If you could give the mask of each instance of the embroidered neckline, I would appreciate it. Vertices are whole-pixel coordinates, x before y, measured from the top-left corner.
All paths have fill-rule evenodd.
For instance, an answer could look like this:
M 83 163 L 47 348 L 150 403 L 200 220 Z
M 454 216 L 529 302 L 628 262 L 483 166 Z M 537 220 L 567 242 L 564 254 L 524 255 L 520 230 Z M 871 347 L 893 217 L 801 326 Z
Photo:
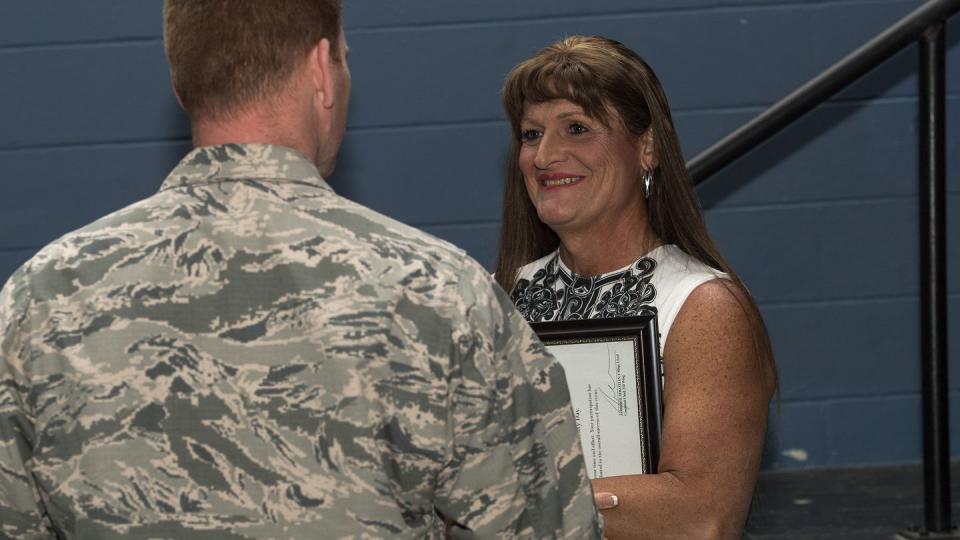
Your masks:
M 586 276 L 578 274 L 568 267 L 565 264 L 560 256 L 559 248 L 556 249 L 551 260 L 547 265 L 555 264 L 559 270 L 563 272 L 569 277 L 571 281 L 584 280 L 588 280 L 592 279 L 597 281 L 629 271 L 642 260 L 648 258 L 656 261 L 659 257 L 659 252 L 668 247 L 668 244 L 661 244 L 642 255 L 627 265 L 617 269 L 604 273 L 592 276 Z
M 559 255 L 559 250 L 528 278 L 519 278 L 510 294 L 511 298 L 525 319 L 531 322 L 632 316 L 636 314 L 641 307 L 652 303 L 658 293 L 650 281 L 659 262 L 653 256 L 659 256 L 658 250 L 666 246 L 659 246 L 624 268 L 595 276 L 579 276 L 564 265 Z

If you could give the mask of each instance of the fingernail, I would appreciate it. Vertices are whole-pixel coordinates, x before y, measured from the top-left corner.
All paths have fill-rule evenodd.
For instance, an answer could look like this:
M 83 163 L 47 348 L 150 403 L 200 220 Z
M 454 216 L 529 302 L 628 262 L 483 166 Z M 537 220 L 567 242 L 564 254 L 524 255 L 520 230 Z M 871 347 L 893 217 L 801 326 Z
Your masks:
M 597 501 L 598 507 L 601 509 L 610 509 L 616 507 L 618 504 L 618 497 L 615 495 L 607 493 L 598 494 Z

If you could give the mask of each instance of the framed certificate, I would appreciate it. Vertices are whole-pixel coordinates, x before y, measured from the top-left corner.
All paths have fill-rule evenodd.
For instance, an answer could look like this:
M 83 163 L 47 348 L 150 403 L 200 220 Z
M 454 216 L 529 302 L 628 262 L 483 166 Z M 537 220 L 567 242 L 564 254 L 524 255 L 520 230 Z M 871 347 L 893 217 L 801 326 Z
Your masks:
M 532 323 L 532 327 L 546 347 L 564 368 L 589 476 L 595 478 L 632 474 L 655 473 L 659 457 L 662 410 L 662 388 L 656 310 L 644 307 L 635 317 Z

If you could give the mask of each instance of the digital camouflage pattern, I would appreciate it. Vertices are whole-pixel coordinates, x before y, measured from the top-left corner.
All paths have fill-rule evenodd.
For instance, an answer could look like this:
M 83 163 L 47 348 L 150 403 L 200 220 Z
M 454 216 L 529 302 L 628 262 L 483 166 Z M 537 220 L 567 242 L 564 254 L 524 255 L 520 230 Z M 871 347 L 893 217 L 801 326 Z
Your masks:
M 459 250 L 335 195 L 308 160 L 293 150 L 267 145 L 228 145 L 194 150 L 169 176 L 157 194 L 51 243 L 14 275 L 0 295 L 0 536 L 51 538 L 440 538 L 444 528 L 434 509 L 471 529 L 475 537 L 596 537 L 600 532 L 563 374 L 484 270 Z

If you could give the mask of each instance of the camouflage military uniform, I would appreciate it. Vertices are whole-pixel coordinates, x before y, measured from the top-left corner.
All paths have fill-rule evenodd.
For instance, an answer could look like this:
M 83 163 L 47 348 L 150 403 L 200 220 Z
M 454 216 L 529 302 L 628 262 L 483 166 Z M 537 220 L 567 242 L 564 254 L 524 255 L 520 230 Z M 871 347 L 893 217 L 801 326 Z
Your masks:
M 562 373 L 483 269 L 457 249 L 335 195 L 308 160 L 293 150 L 268 145 L 228 145 L 194 150 L 167 178 L 158 194 L 53 242 L 13 275 L 0 296 L 0 536 L 88 538 L 435 538 L 442 530 L 437 511 L 466 525 L 478 537 L 593 537 L 600 533 Z

